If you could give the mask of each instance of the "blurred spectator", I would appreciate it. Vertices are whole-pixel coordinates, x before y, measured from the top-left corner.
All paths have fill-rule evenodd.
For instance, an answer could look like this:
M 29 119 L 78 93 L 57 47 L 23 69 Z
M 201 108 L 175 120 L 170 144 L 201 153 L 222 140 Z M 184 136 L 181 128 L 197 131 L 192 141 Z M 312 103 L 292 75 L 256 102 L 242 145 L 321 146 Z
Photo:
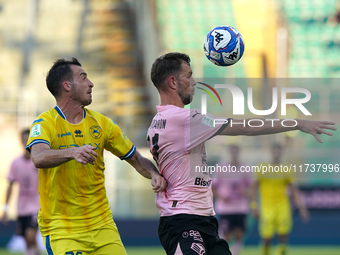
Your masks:
M 292 174 L 280 170 L 286 165 L 281 164 L 282 148 L 280 144 L 274 144 L 272 147 L 272 161 L 268 164 L 261 164 L 262 171 L 266 166 L 268 171 L 263 174 L 263 172 L 258 173 L 258 177 L 253 184 L 253 189 L 251 193 L 252 197 L 250 207 L 255 218 L 259 218 L 259 232 L 263 242 L 262 251 L 262 255 L 269 255 L 270 251 L 272 238 L 277 234 L 279 243 L 276 254 L 281 255 L 286 254 L 286 244 L 292 228 L 292 215 L 289 196 L 291 194 L 296 205 L 304 222 L 309 222 L 309 214 L 306 208 L 300 198 L 299 188 L 293 182 Z M 259 198 L 260 210 L 258 211 L 256 200 L 256 193 L 259 192 Z
M 243 245 L 243 239 L 246 229 L 246 218 L 249 211 L 248 205 L 249 189 L 251 185 L 251 179 L 248 173 L 241 173 L 240 170 L 241 166 L 245 166 L 239 160 L 239 154 L 240 148 L 236 145 L 231 145 L 229 149 L 231 158 L 230 162 L 223 162 L 219 163 L 219 166 L 234 167 L 233 172 L 217 173 L 213 181 L 213 190 L 215 198 L 215 210 L 218 216 L 219 222 L 219 232 L 220 236 L 229 242 L 234 238 L 234 243 L 231 248 L 232 255 L 238 255 Z
M 8 178 L 9 184 L 6 195 L 6 203 L 3 208 L 3 212 L 2 221 L 4 225 L 7 225 L 7 215 L 8 203 L 12 194 L 13 183 L 17 182 L 20 188 L 18 200 L 17 234 L 24 237 L 26 244 L 26 255 L 39 255 L 39 250 L 37 245 L 36 236 L 38 228 L 37 217 L 40 208 L 38 188 L 38 169 L 36 168 L 31 160 L 29 152 L 25 149 L 23 154 L 23 155 L 17 158 L 12 162 Z M 30 131 L 29 129 L 24 129 L 21 134 L 21 139 L 24 150 L 28 139 Z

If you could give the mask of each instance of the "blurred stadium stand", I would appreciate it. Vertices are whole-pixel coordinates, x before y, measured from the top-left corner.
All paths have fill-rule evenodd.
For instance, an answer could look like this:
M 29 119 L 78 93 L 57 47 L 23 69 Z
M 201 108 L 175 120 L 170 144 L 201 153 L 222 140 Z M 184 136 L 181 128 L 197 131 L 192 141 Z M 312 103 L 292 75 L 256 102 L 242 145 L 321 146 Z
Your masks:
M 145 140 L 145 128 L 150 121 L 151 113 L 148 94 L 145 89 L 141 59 L 136 44 L 136 33 L 134 16 L 128 2 L 121 0 L 65 0 L 59 1 L 57 6 L 50 1 L 43 0 L 39 1 L 33 0 L 27 1 L 16 0 L 3 3 L 0 22 L 1 26 L 1 53 L 0 64 L 8 68 L 0 70 L 1 80 L 0 86 L 3 92 L 0 97 L 0 114 L 16 115 L 19 127 L 30 125 L 31 121 L 40 113 L 54 106 L 55 101 L 45 87 L 45 74 L 56 58 L 74 56 L 78 58 L 88 73 L 90 79 L 95 83 L 94 98 L 92 108 L 112 117 L 138 145 Z

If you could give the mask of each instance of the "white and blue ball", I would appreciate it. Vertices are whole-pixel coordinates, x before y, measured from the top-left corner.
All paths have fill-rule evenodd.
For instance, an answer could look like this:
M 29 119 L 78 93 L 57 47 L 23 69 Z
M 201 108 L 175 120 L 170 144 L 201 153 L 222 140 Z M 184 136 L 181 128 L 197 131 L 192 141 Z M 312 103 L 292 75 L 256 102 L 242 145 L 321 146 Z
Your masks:
M 234 64 L 239 61 L 242 56 L 244 52 L 244 41 L 242 36 L 239 31 L 234 28 L 230 26 L 219 26 L 212 29 L 207 35 L 204 44 L 204 51 L 207 58 L 213 63 L 219 66 L 229 66 Z

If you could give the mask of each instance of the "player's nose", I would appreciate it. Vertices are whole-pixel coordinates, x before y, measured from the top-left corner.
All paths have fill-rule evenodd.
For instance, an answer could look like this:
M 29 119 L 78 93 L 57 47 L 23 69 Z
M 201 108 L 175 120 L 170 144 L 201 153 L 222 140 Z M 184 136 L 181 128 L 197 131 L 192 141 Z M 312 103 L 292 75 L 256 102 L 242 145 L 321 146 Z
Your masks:
M 196 84 L 196 82 L 194 78 L 192 76 L 192 86 L 195 86 Z
M 89 86 L 90 88 L 94 87 L 94 85 L 90 79 L 89 81 Z

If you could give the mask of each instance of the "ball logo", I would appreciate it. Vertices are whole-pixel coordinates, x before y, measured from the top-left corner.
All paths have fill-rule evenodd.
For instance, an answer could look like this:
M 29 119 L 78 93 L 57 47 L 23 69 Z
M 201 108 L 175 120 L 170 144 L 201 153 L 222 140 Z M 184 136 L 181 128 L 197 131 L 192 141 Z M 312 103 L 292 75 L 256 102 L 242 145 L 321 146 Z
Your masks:
M 222 52 L 222 55 L 224 62 L 230 64 L 236 61 L 240 58 L 240 53 L 239 55 L 240 49 L 240 40 L 241 39 L 237 38 L 237 42 L 235 47 L 234 50 L 228 53 Z
M 226 47 L 230 41 L 231 40 L 231 36 L 229 32 L 226 30 L 214 30 L 212 33 L 214 40 L 214 48 L 217 50 L 219 50 Z
M 205 38 L 203 47 L 205 56 L 207 57 L 207 59 L 216 65 L 221 66 L 229 66 L 234 64 L 238 62 L 242 56 L 244 52 L 244 44 L 242 36 L 236 29 L 230 26 L 218 26 L 209 31 Z
M 91 126 L 90 129 L 90 133 L 93 138 L 98 139 L 102 136 L 102 128 L 99 126 Z
M 205 41 L 203 46 L 205 55 L 208 56 L 209 56 L 209 48 L 208 41 Z
M 214 51 L 211 50 L 210 52 L 210 56 L 215 59 L 218 60 L 220 60 L 221 56 L 220 53 L 218 53 Z

